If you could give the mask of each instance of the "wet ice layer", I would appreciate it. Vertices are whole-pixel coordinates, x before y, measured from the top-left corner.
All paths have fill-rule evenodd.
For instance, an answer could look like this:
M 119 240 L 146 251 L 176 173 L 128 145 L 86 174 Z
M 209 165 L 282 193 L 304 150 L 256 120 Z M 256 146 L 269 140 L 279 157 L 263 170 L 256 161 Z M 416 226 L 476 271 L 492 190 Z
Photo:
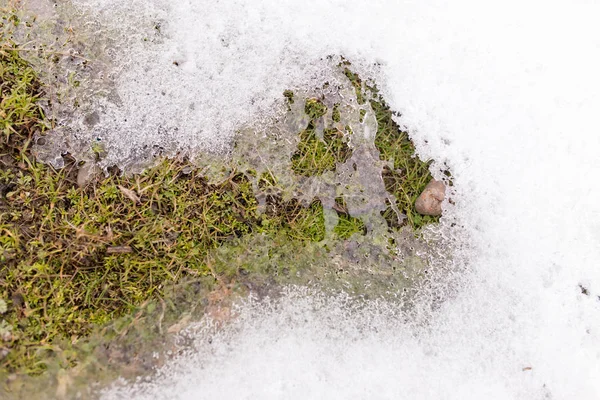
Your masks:
M 100 119 L 90 135 L 100 135 L 117 159 L 126 160 L 145 146 L 159 145 L 171 149 L 222 149 L 232 136 L 232 127 L 270 104 L 285 88 L 321 71 L 317 60 L 328 54 L 342 54 L 354 60 L 380 63 L 384 93 L 394 109 L 403 112 L 401 123 L 409 126 L 421 155 L 447 163 L 454 174 L 456 206 L 445 212 L 462 220 L 474 247 L 469 256 L 469 273 L 463 276 L 462 290 L 425 319 L 426 326 L 410 324 L 383 305 L 340 312 L 338 303 L 323 303 L 316 311 L 304 305 L 321 300 L 311 295 L 298 295 L 271 313 L 269 306 L 250 308 L 235 332 L 216 341 L 214 349 L 186 358 L 185 369 L 167 369 L 157 385 L 143 384 L 109 392 L 105 397 L 196 398 L 218 392 L 222 398 L 341 398 L 482 399 L 593 399 L 600 396 L 600 271 L 600 209 L 597 186 L 591 180 L 600 173 L 597 158 L 600 142 L 594 117 L 600 106 L 599 43 L 595 21 L 600 5 L 584 0 L 566 2 L 510 1 L 493 4 L 464 0 L 450 3 L 443 1 L 256 1 L 250 2 L 138 1 L 76 0 L 77 5 L 121 34 L 127 50 L 118 49 L 123 70 L 115 75 L 116 99 L 99 100 Z M 148 45 L 139 31 L 153 20 L 160 20 L 160 38 Z M 384 320 L 369 320 L 376 310 L 391 311 Z M 293 320 L 298 313 L 310 322 Z
M 94 158 L 90 149 L 101 145 L 108 155 L 101 163 L 103 167 L 115 165 L 131 171 L 150 162 L 154 156 L 194 155 L 202 152 L 225 153 L 230 149 L 235 132 L 242 124 L 277 115 L 275 104 L 284 90 L 322 85 L 330 76 L 331 64 L 323 61 L 328 54 L 339 54 L 338 49 L 319 45 L 318 51 L 307 51 L 306 46 L 295 42 L 298 37 L 319 44 L 319 34 L 311 33 L 309 26 L 299 25 L 300 31 L 280 36 L 284 15 L 264 15 L 271 7 L 266 3 L 232 3 L 207 6 L 201 3 L 136 0 L 131 2 L 75 0 L 58 4 L 49 0 L 35 1 L 29 0 L 24 3 L 31 14 L 44 15 L 44 27 L 34 29 L 37 46 L 52 44 L 61 54 L 70 54 L 76 57 L 61 57 L 59 66 L 49 65 L 58 72 L 47 77 L 51 80 L 68 77 L 48 110 L 57 120 L 56 129 L 44 139 L 45 145 L 37 148 L 40 158 L 57 166 L 61 166 L 60 154 L 68 152 L 80 160 Z

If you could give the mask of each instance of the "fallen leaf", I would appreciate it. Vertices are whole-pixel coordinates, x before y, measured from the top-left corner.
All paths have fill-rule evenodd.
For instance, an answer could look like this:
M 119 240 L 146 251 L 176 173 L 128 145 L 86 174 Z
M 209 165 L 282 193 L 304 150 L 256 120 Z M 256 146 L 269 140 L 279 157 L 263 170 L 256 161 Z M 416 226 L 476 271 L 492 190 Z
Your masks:
M 140 202 L 140 198 L 138 196 L 135 191 L 122 187 L 124 186 L 118 185 L 118 187 L 123 194 L 132 201 L 136 204 Z

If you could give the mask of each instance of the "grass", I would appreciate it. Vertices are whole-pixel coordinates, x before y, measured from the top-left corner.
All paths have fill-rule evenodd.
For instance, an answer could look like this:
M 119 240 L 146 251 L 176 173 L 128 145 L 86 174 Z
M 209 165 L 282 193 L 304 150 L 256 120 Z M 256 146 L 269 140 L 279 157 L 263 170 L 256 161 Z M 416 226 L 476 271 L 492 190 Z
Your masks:
M 327 107 L 319 100 L 315 98 L 310 98 L 306 100 L 304 110 L 306 114 L 310 117 L 311 121 L 313 121 L 325 115 L 327 111 Z
M 359 218 L 350 216 L 347 209 L 345 201 L 342 197 L 335 198 L 335 210 L 338 216 L 338 222 L 334 229 L 334 232 L 338 238 L 345 240 L 349 239 L 355 234 L 367 234 L 364 222 Z
M 335 103 L 332 112 L 332 121 L 335 122 L 340 122 L 341 118 L 341 114 L 339 110 L 339 103 Z
M 370 101 L 371 106 L 375 113 L 378 125 L 375 140 L 375 145 L 380 154 L 380 159 L 389 161 L 393 168 L 386 167 L 382 172 L 382 176 L 387 191 L 395 196 L 397 209 L 406 217 L 406 221 L 413 229 L 418 229 L 427 224 L 439 221 L 439 217 L 419 215 L 415 210 L 414 205 L 417 198 L 432 178 L 429 169 L 430 162 L 421 160 L 415 156 L 415 148 L 407 133 L 401 129 L 392 117 L 393 113 L 381 97 Z M 395 212 L 390 204 L 382 214 L 390 226 L 399 225 Z
M 31 161 L 23 171 L 6 174 L 4 182 L 12 187 L 0 204 L 0 229 L 3 233 L 0 245 L 0 259 L 4 266 L 0 272 L 0 298 L 9 299 L 10 310 L 4 318 L 14 328 L 10 343 L 11 353 L 1 364 L 5 369 L 25 368 L 30 373 L 40 373 L 44 367 L 39 361 L 38 350 L 61 336 L 75 340 L 85 335 L 96 325 L 105 323 L 129 312 L 152 296 L 163 296 L 163 288 L 186 277 L 200 277 L 214 274 L 206 260 L 210 250 L 229 240 L 254 232 L 283 232 L 294 240 L 319 241 L 324 237 L 323 209 L 318 201 L 307 207 L 291 202 L 274 201 L 271 212 L 259 215 L 251 184 L 246 176 L 234 172 L 225 180 L 217 184 L 209 184 L 194 170 L 185 174 L 186 163 L 167 160 L 133 179 L 114 175 L 96 181 L 85 189 L 75 187 L 74 163 L 59 172 Z
M 285 90 L 283 93 L 283 95 L 290 104 L 293 104 L 294 102 L 294 95 L 293 91 L 289 90 Z
M 395 199 L 395 205 L 388 204 L 382 215 L 390 228 L 398 228 L 407 225 L 417 230 L 427 224 L 439 221 L 439 217 L 419 215 L 414 208 L 415 201 L 432 177 L 429 170 L 430 161 L 423 161 L 415 155 L 415 148 L 407 132 L 401 129 L 393 119 L 393 113 L 379 93 L 375 86 L 364 85 L 359 75 L 350 69 L 351 63 L 343 58 L 340 66 L 354 88 L 358 104 L 363 105 L 368 103 L 374 112 L 377 122 L 377 131 L 374 142 L 381 159 L 389 162 L 390 166 L 383 169 L 382 176 L 386 189 Z M 318 138 L 315 131 L 316 121 L 326 114 L 327 109 L 319 100 L 313 98 L 306 101 L 305 112 L 311 119 L 306 129 L 300 133 L 300 142 L 297 150 L 292 157 L 292 168 L 298 175 L 309 176 L 320 175 L 327 171 L 334 171 L 338 163 L 343 163 L 353 154 L 345 140 L 345 133 L 335 129 L 324 129 L 323 139 Z M 340 122 L 339 105 L 335 104 L 332 113 L 332 122 Z M 366 116 L 366 110 L 362 107 L 359 112 L 361 124 Z
M 352 151 L 346 142 L 347 138 L 347 132 L 343 132 L 336 128 L 325 128 L 323 132 L 323 139 L 317 137 L 316 128 L 317 119 L 322 117 L 326 114 L 327 108 L 318 99 L 308 99 L 305 104 L 305 113 L 311 118 L 306 129 L 300 133 L 300 141 L 298 145 L 297 150 L 292 157 L 292 169 L 297 175 L 310 176 L 320 175 L 327 171 L 334 171 L 338 163 L 343 163 L 352 155 Z M 331 117 L 334 122 L 340 118 L 339 111 L 335 106 Z
M 348 65 L 344 69 L 344 74 L 350 81 L 355 89 L 356 96 L 358 104 L 361 105 L 366 102 L 366 97 L 364 91 L 362 87 L 362 82 L 359 76 L 347 67 L 350 63 L 348 61 L 344 61 L 341 65 Z

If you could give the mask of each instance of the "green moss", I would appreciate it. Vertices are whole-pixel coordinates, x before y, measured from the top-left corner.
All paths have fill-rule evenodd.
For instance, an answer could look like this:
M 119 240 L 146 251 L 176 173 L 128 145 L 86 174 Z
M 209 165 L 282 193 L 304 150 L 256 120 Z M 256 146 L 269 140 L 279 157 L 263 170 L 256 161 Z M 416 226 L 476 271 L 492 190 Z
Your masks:
M 97 177 L 83 189 L 77 186 L 77 164 L 71 157 L 65 156 L 66 168 L 57 171 L 34 161 L 29 148 L 34 133 L 44 131 L 48 125 L 38 103 L 44 93 L 34 71 L 20 56 L 15 44 L 2 36 L 0 52 L 0 88 L 2 95 L 0 106 L 0 154 L 0 297 L 8 306 L 7 312 L 0 315 L 1 324 L 11 328 L 11 336 L 0 347 L 9 349 L 8 355 L 0 360 L 0 372 L 38 374 L 45 370 L 47 357 L 57 343 L 77 344 L 97 326 L 130 314 L 140 305 L 164 296 L 164 288 L 185 279 L 206 277 L 216 279 L 207 256 L 224 243 L 254 232 L 270 234 L 277 232 L 299 242 L 324 240 L 325 229 L 322 205 L 317 200 L 305 208 L 296 201 L 281 202 L 269 214 L 261 214 L 248 176 L 234 171 L 220 183 L 211 184 L 192 166 L 182 161 L 167 160 L 139 175 L 128 177 L 115 173 L 105 177 Z M 315 117 L 324 115 L 326 107 L 317 101 L 308 108 Z M 277 185 L 273 175 L 262 174 L 258 185 Z M 61 362 L 62 368 L 75 363 L 75 354 L 68 353 Z M 104 151 L 98 142 L 91 149 L 100 158 Z M 340 151 L 337 145 L 328 145 L 329 152 Z
M 303 241 L 309 241 L 318 242 L 323 240 L 325 236 L 325 223 L 322 203 L 316 199 L 307 207 L 302 206 L 298 200 L 294 199 L 284 201 L 279 195 L 268 195 L 266 199 L 266 210 L 265 214 L 262 218 L 260 226 L 256 231 L 269 234 L 276 231 L 283 232 L 292 239 Z
M 407 133 L 401 129 L 392 118 L 392 111 L 380 97 L 379 99 L 370 101 L 371 106 L 375 113 L 378 126 L 375 141 L 375 145 L 380 153 L 380 158 L 393 164 L 393 169 L 385 167 L 381 174 L 387 191 L 394 195 L 397 209 L 406 216 L 406 222 L 416 229 L 428 223 L 437 222 L 440 218 L 429 216 L 422 216 L 415 211 L 414 206 L 415 201 L 432 177 L 429 171 L 429 162 L 420 160 L 415 154 L 415 148 Z M 391 214 L 396 212 L 389 206 L 384 216 L 388 222 L 398 220 Z
M 265 188 L 274 187 L 278 184 L 277 183 L 276 179 L 271 172 L 263 172 L 258 180 L 258 184 L 259 188 L 263 189 Z
M 309 116 L 311 120 L 315 120 L 325 115 L 327 111 L 327 107 L 318 99 L 314 98 L 308 98 L 305 103 L 305 107 L 304 112 Z
M 339 105 L 340 104 L 336 103 L 333 108 L 332 113 L 332 121 L 335 122 L 340 122 L 341 118 L 341 114 L 339 110 Z
M 320 201 L 315 200 L 306 208 L 302 207 L 298 208 L 296 213 L 284 213 L 288 230 L 288 234 L 292 239 L 316 242 L 324 240 L 325 236 L 325 222 L 324 218 L 323 207 Z
M 293 91 L 289 90 L 285 90 L 283 93 L 283 95 L 287 100 L 290 103 L 288 104 L 293 104 L 294 102 L 294 95 Z
M 21 58 L 16 44 L 6 37 L 0 35 L 0 145 L 3 154 L 16 151 L 22 152 L 27 150 L 33 135 L 37 131 L 41 132 L 47 127 L 43 120 L 43 112 L 37 101 L 41 95 L 41 86 L 33 69 Z
M 350 70 L 348 67 L 344 68 L 344 73 L 350 81 L 354 87 L 358 104 L 363 104 L 367 101 L 363 92 L 362 82 L 358 75 Z
M 166 160 L 141 174 L 127 177 L 116 173 L 95 177 L 84 189 L 76 185 L 78 169 L 75 160 L 65 155 L 66 168 L 58 170 L 34 162 L 29 146 L 36 132 L 43 133 L 51 125 L 38 105 L 44 91 L 34 71 L 20 56 L 17 46 L 3 35 L 0 42 L 0 229 L 0 298 L 8 307 L 0 316 L 1 329 L 10 329 L 10 338 L 0 344 L 10 352 L 0 362 L 0 373 L 41 374 L 46 368 L 49 354 L 61 354 L 60 367 L 70 367 L 78 361 L 77 354 L 64 350 L 84 345 L 86 335 L 111 321 L 123 321 L 121 329 L 112 323 L 116 338 L 136 320 L 130 316 L 142 306 L 155 305 L 165 297 L 167 288 L 184 280 L 202 280 L 207 288 L 226 279 L 240 279 L 240 270 L 217 269 L 211 262 L 211 255 L 228 244 L 250 237 L 279 238 L 296 249 L 311 244 L 317 249 L 326 236 L 323 205 L 316 200 L 305 206 L 295 199 L 285 200 L 280 197 L 275 176 L 268 171 L 259 175 L 250 170 L 243 174 L 234 170 L 219 183 L 209 183 L 200 172 L 184 161 Z M 395 196 L 402 211 L 413 206 L 414 195 L 427 179 L 420 161 L 411 157 L 414 149 L 406 145 L 404 135 L 390 121 L 389 110 L 381 103 L 373 102 L 379 125 L 376 142 L 383 159 L 393 160 L 396 170 L 383 173 L 386 186 Z M 292 157 L 292 169 L 297 175 L 310 176 L 332 171 L 352 155 L 346 137 L 352 133 L 349 127 L 343 132 L 334 128 L 324 128 L 322 139 L 316 135 L 316 120 L 327 114 L 327 108 L 319 99 L 307 99 L 304 110 L 311 120 L 301 134 L 297 150 Z M 343 240 L 366 231 L 361 220 L 348 215 L 341 200 L 335 235 Z M 260 213 L 252 182 L 254 178 L 266 196 L 264 213 Z M 90 148 L 98 159 L 106 152 L 99 142 Z M 412 213 L 408 220 L 416 227 L 428 221 Z M 362 86 L 357 75 L 351 73 L 350 77 L 356 90 Z M 341 118 L 338 107 L 334 106 L 331 119 L 337 123 Z M 283 95 L 292 103 L 294 94 L 287 90 Z
M 353 153 L 346 142 L 347 133 L 343 132 L 336 128 L 328 128 L 323 130 L 323 135 L 324 141 L 327 146 L 328 150 L 332 153 L 336 163 L 343 163 L 347 161 Z
M 69 173 L 73 166 L 55 172 L 33 162 L 27 171 L 17 173 L 11 182 L 12 188 L 0 206 L 0 229 L 14 240 L 2 242 L 0 249 L 2 261 L 8 267 L 0 273 L 1 297 L 8 298 L 18 293 L 24 297 L 24 304 L 9 314 L 8 321 L 14 326 L 24 327 L 16 332 L 16 344 L 32 343 L 32 346 L 17 346 L 9 359 L 34 357 L 38 346 L 58 336 L 85 335 L 93 324 L 101 324 L 129 311 L 155 294 L 161 294 L 161 286 L 179 280 L 182 276 L 211 274 L 205 260 L 206 253 L 224 241 L 250 232 L 257 219 L 256 204 L 251 185 L 243 175 L 235 174 L 219 185 L 208 185 L 196 172 L 186 175 L 180 173 L 184 165 L 175 162 L 167 161 L 133 179 L 113 176 L 97 182 L 86 190 L 76 188 Z
M 385 160 L 393 164 L 393 169 L 386 168 L 381 172 L 387 191 L 395 196 L 395 207 L 402 215 L 397 214 L 390 203 L 382 214 L 390 227 L 399 227 L 407 223 L 415 229 L 419 229 L 426 224 L 439 221 L 439 217 L 423 216 L 417 213 L 414 208 L 415 201 L 432 177 L 429 171 L 430 162 L 420 160 L 415 154 L 415 148 L 407 133 L 400 128 L 393 119 L 393 113 L 381 96 L 375 84 L 366 85 L 364 90 L 360 77 L 349 68 L 351 64 L 343 58 L 339 66 L 344 68 L 344 73 L 354 87 L 359 104 L 365 104 L 368 97 L 369 102 L 377 121 L 377 131 L 375 139 L 375 145 L 380 154 L 380 159 Z M 360 108 L 360 122 L 364 121 L 366 110 Z
M 366 115 L 366 110 L 362 109 L 360 109 L 360 117 L 359 121 L 360 123 L 364 122 L 364 118 Z
M 366 228 L 364 222 L 359 218 L 350 216 L 348 212 L 346 204 L 343 198 L 339 197 L 335 199 L 336 204 L 335 209 L 338 216 L 338 222 L 334 229 L 334 232 L 338 238 L 345 240 L 348 239 L 355 234 L 366 234 Z
M 320 175 L 327 171 L 334 171 L 336 167 L 337 163 L 344 163 L 352 154 L 351 150 L 346 142 L 346 134 L 334 128 L 328 128 L 323 131 L 323 140 L 317 137 L 312 121 L 304 131 L 300 133 L 300 140 L 297 150 L 292 157 L 292 169 L 297 174 L 305 176 L 309 176 Z

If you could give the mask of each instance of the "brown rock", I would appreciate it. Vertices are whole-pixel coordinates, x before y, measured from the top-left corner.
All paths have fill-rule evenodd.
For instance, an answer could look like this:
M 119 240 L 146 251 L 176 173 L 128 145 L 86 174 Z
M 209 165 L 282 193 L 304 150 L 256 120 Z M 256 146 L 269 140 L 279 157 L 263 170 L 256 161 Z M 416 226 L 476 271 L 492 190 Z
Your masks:
M 417 199 L 415 203 L 415 207 L 417 212 L 422 215 L 439 216 L 442 214 L 441 204 L 445 196 L 445 186 L 443 182 L 432 179 Z

